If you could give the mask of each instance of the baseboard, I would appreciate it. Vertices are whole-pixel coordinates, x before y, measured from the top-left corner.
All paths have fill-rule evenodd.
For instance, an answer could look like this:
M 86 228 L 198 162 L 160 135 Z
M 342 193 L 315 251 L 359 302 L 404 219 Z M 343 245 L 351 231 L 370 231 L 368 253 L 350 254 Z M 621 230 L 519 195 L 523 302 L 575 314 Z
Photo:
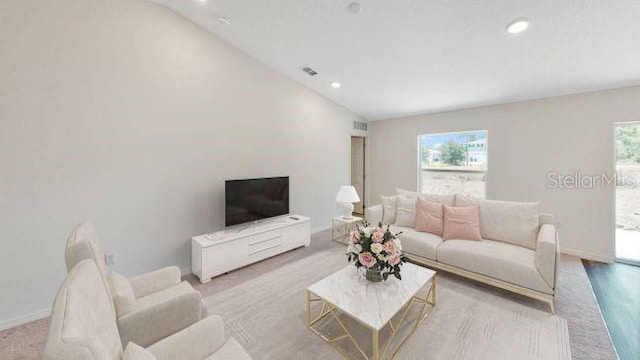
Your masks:
M 0 331 L 5 330 L 10 328 L 28 323 L 33 321 L 48 317 L 51 312 L 51 308 L 45 308 L 47 309 L 42 309 L 34 312 L 19 316 L 11 319 L 0 321 Z
M 329 224 L 327 225 L 323 225 L 315 227 L 311 229 L 311 234 L 313 235 L 318 233 L 324 231 L 331 229 L 331 225 Z
M 606 263 L 614 263 L 614 257 L 591 253 L 573 249 L 563 248 L 561 246 L 560 251 L 562 253 L 579 257 L 583 259 L 601 262 Z

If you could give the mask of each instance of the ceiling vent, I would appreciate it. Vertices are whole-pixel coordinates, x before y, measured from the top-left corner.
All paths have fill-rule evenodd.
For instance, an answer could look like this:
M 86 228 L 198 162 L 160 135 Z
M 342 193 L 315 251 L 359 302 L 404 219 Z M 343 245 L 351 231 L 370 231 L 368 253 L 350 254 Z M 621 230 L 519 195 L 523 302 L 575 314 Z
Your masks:
M 353 124 L 353 128 L 354 130 L 363 131 L 367 131 L 368 125 L 366 122 L 354 121 Z
M 312 76 L 314 76 L 318 74 L 314 69 L 308 66 L 306 66 L 302 68 L 302 72 L 303 71 L 309 75 Z

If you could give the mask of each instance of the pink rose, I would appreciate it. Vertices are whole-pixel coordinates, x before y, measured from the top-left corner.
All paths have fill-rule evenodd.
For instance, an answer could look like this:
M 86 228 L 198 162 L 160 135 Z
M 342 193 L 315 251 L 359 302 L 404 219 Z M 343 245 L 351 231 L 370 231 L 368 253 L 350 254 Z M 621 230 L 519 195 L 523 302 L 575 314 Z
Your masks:
M 400 256 L 397 254 L 393 254 L 395 255 L 390 256 L 388 260 L 389 265 L 394 266 L 400 263 Z
M 375 231 L 372 235 L 372 239 L 374 242 L 378 242 L 378 243 L 383 241 L 384 237 L 384 232 L 380 231 Z
M 361 253 L 360 253 L 358 258 L 360 263 L 364 266 L 368 268 L 370 268 L 375 265 L 377 261 L 376 260 L 372 255 L 371 253 L 367 252 L 363 252 Z
M 389 241 L 384 244 L 384 251 L 385 251 L 389 254 L 394 254 L 396 253 L 396 249 L 394 243 L 391 241 Z

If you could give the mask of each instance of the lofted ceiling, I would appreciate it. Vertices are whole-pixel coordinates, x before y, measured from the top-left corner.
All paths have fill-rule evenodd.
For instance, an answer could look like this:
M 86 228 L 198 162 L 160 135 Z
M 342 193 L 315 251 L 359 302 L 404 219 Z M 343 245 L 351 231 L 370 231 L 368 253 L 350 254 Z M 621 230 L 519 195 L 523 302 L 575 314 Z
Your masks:
M 456 0 L 359 0 L 360 12 L 355 14 L 347 10 L 352 0 L 156 0 L 186 17 L 236 47 L 369 120 L 373 120 L 548 97 L 640 84 L 640 0 L 635 0 Z M 506 31 L 507 24 L 517 18 L 528 18 L 532 24 L 524 33 L 513 35 Z M 320 74 L 312 77 L 300 70 L 309 65 Z M 341 82 L 341 88 L 330 87 L 332 82 Z

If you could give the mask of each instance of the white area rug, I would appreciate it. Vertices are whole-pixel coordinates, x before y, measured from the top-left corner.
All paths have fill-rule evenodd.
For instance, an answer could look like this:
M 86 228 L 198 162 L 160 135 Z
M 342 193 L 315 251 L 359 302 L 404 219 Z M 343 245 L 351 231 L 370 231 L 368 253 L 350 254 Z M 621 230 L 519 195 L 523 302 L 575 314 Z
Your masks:
M 487 291 L 471 282 L 438 272 L 437 305 L 433 312 L 399 353 L 397 359 L 570 359 L 569 340 L 566 320 L 496 293 Z M 254 359 L 342 359 L 341 355 L 317 336 L 308 330 L 305 325 L 306 314 L 305 291 L 306 287 L 347 265 L 342 248 L 335 248 L 298 260 L 223 292 L 205 298 L 210 314 L 219 314 L 225 321 L 228 335 L 236 338 Z M 349 326 L 368 350 L 370 333 L 353 322 L 349 322 Z M 334 323 L 325 323 L 325 331 L 338 331 Z M 355 354 L 354 348 L 345 340 L 339 343 Z M 366 307 L 366 299 L 361 300 Z

